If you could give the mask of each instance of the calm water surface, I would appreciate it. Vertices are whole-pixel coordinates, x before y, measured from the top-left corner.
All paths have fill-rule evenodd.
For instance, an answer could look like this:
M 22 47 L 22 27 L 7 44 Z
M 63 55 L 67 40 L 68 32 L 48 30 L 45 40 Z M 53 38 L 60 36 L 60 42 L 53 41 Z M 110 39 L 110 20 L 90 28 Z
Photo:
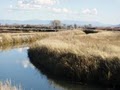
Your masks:
M 78 85 L 68 83 L 60 81 L 54 80 L 47 78 L 47 76 L 42 74 L 40 71 L 39 71 L 30 63 L 27 52 L 28 47 L 23 47 L 25 48 L 17 48 L 6 50 L 0 50 L 0 81 L 5 82 L 7 80 L 11 81 L 12 85 L 17 85 L 15 86 L 21 85 L 23 89 L 24 90 L 91 90 L 95 89 L 97 90 L 101 90 L 101 88 L 94 88 Z

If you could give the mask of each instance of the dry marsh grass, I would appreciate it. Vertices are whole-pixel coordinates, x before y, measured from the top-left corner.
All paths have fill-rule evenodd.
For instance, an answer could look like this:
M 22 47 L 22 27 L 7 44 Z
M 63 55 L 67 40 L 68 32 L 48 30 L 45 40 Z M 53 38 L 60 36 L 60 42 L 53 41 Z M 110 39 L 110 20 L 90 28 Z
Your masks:
M 37 67 L 44 70 L 45 71 L 51 75 L 58 76 L 58 77 L 72 81 L 75 81 L 84 83 L 88 83 L 92 84 L 93 83 L 95 84 L 106 85 L 114 87 L 115 86 L 120 86 L 120 39 L 120 32 L 109 32 L 111 31 L 105 32 L 103 31 L 98 33 L 92 34 L 86 34 L 81 31 L 76 30 L 74 31 L 62 32 L 54 33 L 57 35 L 54 35 L 36 42 L 28 51 L 28 55 L 32 63 Z
M 3 83 L 1 81 L 0 84 L 0 90 L 22 90 L 21 86 L 17 87 L 16 86 L 12 86 L 10 81 L 7 81 Z
M 25 42 L 33 42 L 40 39 L 47 37 L 49 35 L 46 33 L 41 33 L 43 32 L 39 33 L 4 33 L 0 34 L 0 45 L 11 44 L 15 44 L 20 43 L 21 44 Z

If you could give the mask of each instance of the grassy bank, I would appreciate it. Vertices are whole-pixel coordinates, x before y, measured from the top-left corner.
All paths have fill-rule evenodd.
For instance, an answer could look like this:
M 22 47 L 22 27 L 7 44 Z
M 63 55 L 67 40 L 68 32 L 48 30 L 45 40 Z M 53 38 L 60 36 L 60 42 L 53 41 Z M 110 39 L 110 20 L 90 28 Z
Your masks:
M 0 34 L 0 45 L 13 44 L 18 44 L 16 43 L 23 44 L 21 43 L 31 42 L 44 38 L 48 36 L 47 33 L 41 33 L 43 32 L 39 33 L 40 32 L 36 33 L 4 33 Z
M 108 85 L 113 87 L 116 86 L 120 86 L 120 39 L 120 32 L 117 32 L 103 31 L 93 34 L 85 34 L 85 33 L 81 31 L 76 30 L 74 31 L 65 31 L 56 33 L 56 35 L 50 37 L 36 42 L 28 51 L 28 55 L 32 63 L 38 68 L 46 72 L 51 75 L 53 75 L 60 78 L 72 81 L 80 82 L 84 83 L 93 84 Z

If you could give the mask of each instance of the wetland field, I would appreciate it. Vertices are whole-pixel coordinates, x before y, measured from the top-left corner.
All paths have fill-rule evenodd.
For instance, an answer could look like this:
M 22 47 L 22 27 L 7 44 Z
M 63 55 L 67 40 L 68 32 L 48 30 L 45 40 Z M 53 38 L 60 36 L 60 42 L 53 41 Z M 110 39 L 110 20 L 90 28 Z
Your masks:
M 32 32 L 30 36 L 24 35 L 23 36 L 19 35 L 12 35 L 8 33 L 6 36 L 2 35 L 3 36 L 0 35 L 2 38 L 0 50 L 0 82 L 1 82 L 0 86 L 1 90 L 56 90 L 94 90 L 92 89 L 98 90 L 102 89 L 105 90 L 115 88 L 119 88 L 120 84 L 120 77 L 119 79 L 120 73 L 120 32 L 118 31 L 94 31 L 97 33 L 87 33 L 87 35 L 84 31 L 80 30 L 69 30 L 65 31 L 51 32 L 38 33 L 33 35 Z M 6 88 L 8 89 L 3 89 Z

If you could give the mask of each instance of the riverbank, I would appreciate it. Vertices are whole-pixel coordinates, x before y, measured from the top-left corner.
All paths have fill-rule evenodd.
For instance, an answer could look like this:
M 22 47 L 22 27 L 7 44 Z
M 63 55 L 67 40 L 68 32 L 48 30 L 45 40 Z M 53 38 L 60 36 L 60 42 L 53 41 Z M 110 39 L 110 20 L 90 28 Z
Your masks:
M 1 33 L 0 36 L 0 45 L 4 45 L 8 44 L 6 45 L 11 44 L 18 44 L 19 43 L 20 44 L 29 42 L 33 42 L 40 39 L 44 38 L 48 36 L 48 34 L 43 32 L 40 32 L 36 33 Z
M 56 33 L 56 35 L 52 36 L 49 37 L 36 42 L 28 51 L 28 55 L 32 63 L 38 68 L 46 72 L 50 75 L 55 75 L 53 76 L 57 77 L 71 81 L 79 82 L 83 83 L 92 84 L 96 84 L 109 86 L 113 87 L 118 86 L 120 86 L 120 77 L 119 79 L 120 73 L 120 32 L 104 31 L 99 32 L 94 34 L 85 34 L 85 33 L 81 31 L 76 30 L 74 31 L 65 31 Z

